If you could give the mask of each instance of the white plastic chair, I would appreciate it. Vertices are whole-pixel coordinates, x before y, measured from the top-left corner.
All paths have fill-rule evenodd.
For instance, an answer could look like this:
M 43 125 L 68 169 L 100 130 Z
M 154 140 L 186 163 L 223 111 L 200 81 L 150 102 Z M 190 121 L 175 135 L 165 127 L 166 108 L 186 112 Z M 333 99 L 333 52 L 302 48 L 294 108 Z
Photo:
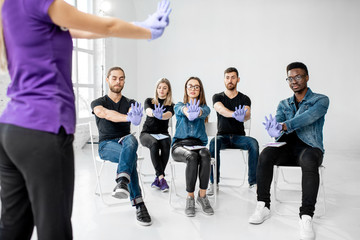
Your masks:
M 301 182 L 295 182 L 287 180 L 285 177 L 284 171 L 286 170 L 293 169 L 297 169 L 301 170 L 301 166 L 274 166 L 275 169 L 274 174 L 274 197 L 276 201 L 275 208 L 275 212 L 280 215 L 295 215 L 293 214 L 288 213 L 279 210 L 280 206 L 280 204 L 284 203 L 291 204 L 301 204 L 301 200 L 291 200 L 283 198 L 284 199 L 280 199 L 279 196 L 280 191 L 289 191 L 293 192 L 295 191 L 301 193 Z M 326 199 L 324 183 L 324 172 L 325 168 L 322 164 L 319 168 L 320 181 L 319 186 L 319 193 L 322 194 L 323 212 L 321 213 L 316 216 L 321 217 L 325 215 L 326 211 Z M 281 172 L 283 182 L 287 184 L 287 186 L 291 187 L 292 188 L 287 188 L 286 190 L 280 187 L 279 186 L 279 172 Z
M 225 148 L 227 149 L 221 149 L 220 152 L 228 152 L 233 151 L 231 152 L 240 151 L 241 153 L 244 165 L 244 173 L 242 178 L 232 177 L 223 177 L 223 173 L 220 178 L 226 180 L 235 181 L 239 181 L 240 179 L 241 183 L 239 184 L 222 184 L 222 186 L 230 186 L 239 187 L 243 186 L 246 180 L 248 169 L 248 152 L 247 150 L 239 149 Z M 246 136 L 250 136 L 251 124 L 251 119 L 250 119 L 245 122 L 244 123 L 244 128 Z M 217 173 L 216 169 L 217 169 L 217 161 L 215 161 L 215 163 L 216 167 L 214 169 L 214 182 L 215 184 L 217 178 L 215 177 L 215 173 Z M 215 138 L 215 149 L 218 149 L 217 148 L 217 138 Z M 217 132 L 217 122 L 214 122 L 214 123 L 216 127 L 216 132 L 214 136 L 216 136 Z M 218 156 L 215 156 L 215 158 L 216 160 Z M 215 155 L 216 155 L 216 150 L 215 151 Z M 222 163 L 224 162 L 222 159 Z
M 94 166 L 96 177 L 95 195 L 99 196 L 104 204 L 109 206 L 116 205 L 124 203 L 128 203 L 128 201 L 112 202 L 107 201 L 104 197 L 104 195 L 109 195 L 113 192 L 104 192 L 101 183 L 101 178 L 104 167 L 107 163 L 110 163 L 115 164 L 108 160 L 101 159 L 98 155 L 98 153 L 95 153 L 95 143 L 93 137 L 92 125 L 90 121 L 88 124 L 89 125 L 90 141 Z M 138 156 L 137 163 L 137 168 L 139 179 L 139 183 L 141 187 L 143 200 L 145 197 L 145 193 L 141 176 L 140 172 L 141 168 L 141 162 L 144 158 L 142 156 Z M 100 164 L 100 167 L 98 167 L 98 164 Z

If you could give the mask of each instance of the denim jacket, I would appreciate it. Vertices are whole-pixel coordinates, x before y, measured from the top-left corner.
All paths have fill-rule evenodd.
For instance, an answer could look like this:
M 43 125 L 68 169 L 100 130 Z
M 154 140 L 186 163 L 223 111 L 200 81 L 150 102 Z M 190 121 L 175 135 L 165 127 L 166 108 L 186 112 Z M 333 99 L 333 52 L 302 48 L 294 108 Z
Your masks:
M 276 117 L 277 122 L 281 122 L 285 123 L 287 127 L 287 131 L 284 133 L 290 133 L 295 131 L 297 135 L 303 142 L 312 147 L 317 148 L 324 152 L 323 143 L 323 128 L 325 119 L 325 115 L 327 112 L 329 104 L 329 98 L 325 95 L 314 93 L 308 88 L 306 95 L 303 99 L 299 104 L 299 108 L 300 109 L 296 110 L 295 100 L 295 96 L 286 99 L 281 101 L 278 106 L 277 110 Z M 282 135 L 276 139 L 277 141 Z
M 178 139 L 195 138 L 200 139 L 205 147 L 206 143 L 207 145 L 208 139 L 205 129 L 205 121 L 206 117 L 210 114 L 210 108 L 206 105 L 200 105 L 200 107 L 202 111 L 202 115 L 192 121 L 189 121 L 185 114 L 183 112 L 183 108 L 185 107 L 185 103 L 180 102 L 175 105 L 174 110 L 177 122 L 176 123 L 176 130 L 175 134 L 173 138 L 172 145 Z

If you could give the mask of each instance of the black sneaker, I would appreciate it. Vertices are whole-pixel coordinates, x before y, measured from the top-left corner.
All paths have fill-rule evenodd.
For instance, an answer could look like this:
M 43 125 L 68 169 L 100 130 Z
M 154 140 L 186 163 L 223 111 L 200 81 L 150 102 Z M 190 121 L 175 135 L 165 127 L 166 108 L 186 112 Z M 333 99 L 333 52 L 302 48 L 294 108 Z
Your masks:
M 139 224 L 144 226 L 148 226 L 152 224 L 151 218 L 149 214 L 145 205 L 143 204 L 136 209 L 136 217 Z
M 119 199 L 127 199 L 129 196 L 130 195 L 127 184 L 125 181 L 119 181 L 113 191 L 112 196 Z

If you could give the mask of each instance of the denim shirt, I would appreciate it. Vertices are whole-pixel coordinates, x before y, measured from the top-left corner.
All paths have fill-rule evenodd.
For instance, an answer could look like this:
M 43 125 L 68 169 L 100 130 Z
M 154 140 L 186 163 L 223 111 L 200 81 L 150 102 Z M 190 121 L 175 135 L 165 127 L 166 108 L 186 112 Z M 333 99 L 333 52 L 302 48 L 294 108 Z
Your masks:
M 206 117 L 210 114 L 210 108 L 206 105 L 200 105 L 200 107 L 202 111 L 202 115 L 192 121 L 189 121 L 185 114 L 183 112 L 183 108 L 185 107 L 185 103 L 180 102 L 175 105 L 174 110 L 177 122 L 176 123 L 176 130 L 175 134 L 173 138 L 172 144 L 172 146 L 177 139 L 196 138 L 201 140 L 204 146 L 208 143 L 208 138 L 205 129 L 205 121 Z
M 298 110 L 296 109 L 295 100 L 296 102 L 295 96 L 286 99 L 281 101 L 278 106 L 277 110 L 276 117 L 277 122 L 281 122 L 285 123 L 287 127 L 287 131 L 284 133 L 290 133 L 295 131 L 297 135 L 303 142 L 312 147 L 318 148 L 324 153 L 323 142 L 323 128 L 325 119 L 325 115 L 327 112 L 329 104 L 329 98 L 325 95 L 314 93 L 308 88 L 307 92 L 305 96 L 298 106 Z M 276 139 L 277 141 L 282 135 Z

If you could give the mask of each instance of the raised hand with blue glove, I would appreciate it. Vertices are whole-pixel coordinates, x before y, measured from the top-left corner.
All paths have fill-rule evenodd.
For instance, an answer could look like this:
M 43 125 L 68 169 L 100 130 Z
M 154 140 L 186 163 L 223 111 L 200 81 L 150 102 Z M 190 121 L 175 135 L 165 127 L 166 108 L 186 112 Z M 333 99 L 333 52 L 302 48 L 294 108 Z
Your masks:
M 143 108 L 141 107 L 141 103 L 136 102 L 134 106 L 133 102 L 131 105 L 131 109 L 129 113 L 128 111 L 127 117 L 127 121 L 129 121 L 136 126 L 138 126 L 140 124 L 143 114 Z
M 170 2 L 167 0 L 161 0 L 163 1 L 158 4 L 158 8 L 156 12 L 148 16 L 148 17 L 145 21 L 141 22 L 133 22 L 133 25 L 134 24 L 141 27 L 149 29 L 151 32 L 151 40 L 153 40 L 159 38 L 163 33 L 166 26 L 168 26 L 169 22 L 169 15 L 171 11 L 171 8 L 169 8 Z
M 247 113 L 248 109 L 245 109 L 245 105 L 242 106 L 242 108 L 240 104 L 239 107 L 235 107 L 235 110 L 233 114 L 232 113 L 232 117 L 236 119 L 236 120 L 240 122 L 244 122 L 245 117 L 246 115 L 246 111 Z
M 270 136 L 273 137 L 277 138 L 278 137 L 281 135 L 282 125 L 277 122 L 275 118 L 273 118 L 271 114 L 270 115 L 269 120 L 265 115 L 265 124 L 263 121 L 263 125 L 265 125 L 265 128 Z
M 200 113 L 200 109 L 199 104 L 200 104 L 200 100 L 196 101 L 196 99 L 195 98 L 193 102 L 191 98 L 190 103 L 189 105 L 188 103 L 188 117 L 189 121 L 193 121 L 194 120 L 198 117 Z
M 162 116 L 165 110 L 164 106 L 161 106 L 159 102 L 158 107 L 155 103 L 154 107 L 155 109 L 153 111 L 153 116 L 158 119 L 161 120 L 162 118 Z

